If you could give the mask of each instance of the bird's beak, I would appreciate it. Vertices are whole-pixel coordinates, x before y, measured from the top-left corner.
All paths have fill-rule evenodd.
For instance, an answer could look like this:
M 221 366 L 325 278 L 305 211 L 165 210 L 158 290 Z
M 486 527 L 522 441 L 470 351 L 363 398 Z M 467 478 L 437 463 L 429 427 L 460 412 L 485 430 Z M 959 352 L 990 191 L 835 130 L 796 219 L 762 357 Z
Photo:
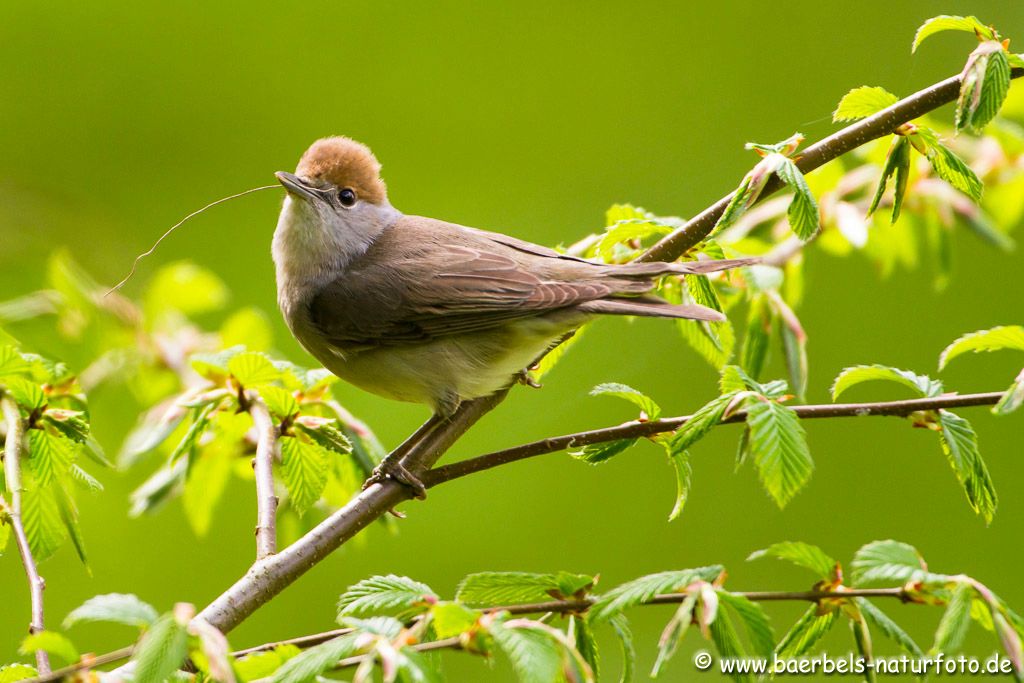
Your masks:
M 316 192 L 295 175 L 287 172 L 276 172 L 275 176 L 288 193 L 299 198 L 312 201 L 320 198 Z

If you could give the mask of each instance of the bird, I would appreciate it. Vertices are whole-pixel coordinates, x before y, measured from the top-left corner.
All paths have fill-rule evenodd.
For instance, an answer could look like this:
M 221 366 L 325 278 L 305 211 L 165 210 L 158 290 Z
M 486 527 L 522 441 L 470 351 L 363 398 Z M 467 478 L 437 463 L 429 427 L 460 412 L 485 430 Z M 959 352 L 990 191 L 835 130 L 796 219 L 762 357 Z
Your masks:
M 696 304 L 672 304 L 650 294 L 661 276 L 713 272 L 754 263 L 756 259 L 736 259 L 608 264 L 580 258 L 507 235 L 402 212 L 390 203 L 380 164 L 369 147 L 344 135 L 317 139 L 301 157 L 294 173 L 280 171 L 274 175 L 286 191 L 272 243 L 279 306 L 287 325 L 299 343 L 329 371 L 357 387 L 391 399 L 427 404 L 433 416 L 417 433 L 382 461 L 370 481 L 393 479 L 412 488 L 417 498 L 426 495 L 422 483 L 401 462 L 410 443 L 449 418 L 462 402 L 501 392 L 523 377 L 526 369 L 561 339 L 598 315 L 621 315 L 721 321 L 726 318 L 716 310 Z

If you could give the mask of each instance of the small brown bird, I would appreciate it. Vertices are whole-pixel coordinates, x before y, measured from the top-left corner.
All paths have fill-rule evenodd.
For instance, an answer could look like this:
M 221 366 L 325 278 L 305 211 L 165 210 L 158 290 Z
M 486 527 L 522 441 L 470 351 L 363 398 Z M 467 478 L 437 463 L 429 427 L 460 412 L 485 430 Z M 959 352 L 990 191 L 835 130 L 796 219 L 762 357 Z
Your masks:
M 398 400 L 429 404 L 435 415 L 425 429 L 451 415 L 462 401 L 490 395 L 511 385 L 527 367 L 560 338 L 599 314 L 725 320 L 721 313 L 695 304 L 674 305 L 647 294 L 661 275 L 712 272 L 752 263 L 753 259 L 610 265 L 588 261 L 508 236 L 423 217 L 404 215 L 390 204 L 377 160 L 367 146 L 343 136 L 318 139 L 303 155 L 294 174 L 279 171 L 276 176 L 287 191 L 273 241 L 279 304 L 289 327 L 299 342 L 331 372 L 365 390 Z M 378 469 L 378 479 L 389 475 L 423 493 L 422 484 L 401 465 L 402 446 Z

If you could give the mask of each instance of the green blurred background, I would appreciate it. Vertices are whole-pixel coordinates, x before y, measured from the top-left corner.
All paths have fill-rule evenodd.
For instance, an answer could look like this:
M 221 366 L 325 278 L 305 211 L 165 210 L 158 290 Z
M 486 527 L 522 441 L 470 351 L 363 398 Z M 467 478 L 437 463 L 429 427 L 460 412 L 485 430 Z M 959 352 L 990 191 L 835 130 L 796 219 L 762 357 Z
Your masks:
M 272 171 L 291 168 L 313 138 L 342 132 L 370 144 L 381 160 L 395 206 L 552 245 L 602 228 L 604 211 L 612 202 L 631 202 L 664 214 L 691 215 L 730 190 L 755 160 L 742 143 L 779 141 L 799 129 L 813 141 L 835 130 L 828 116 L 840 96 L 853 86 L 876 83 L 903 95 L 959 70 L 973 41 L 960 33 L 940 36 L 912 57 L 908 48 L 916 26 L 935 13 L 972 13 L 1024 41 L 1024 7 L 1018 2 L 743 2 L 613 2 L 145 3 L 2 3 L 0 24 L 0 300 L 40 287 L 47 254 L 63 244 L 103 283 L 119 280 L 135 255 L 184 214 L 215 198 L 272 181 Z M 916 544 L 936 571 L 966 571 L 1023 609 L 1021 416 L 999 419 L 973 408 L 971 416 L 1002 499 L 990 528 L 970 511 L 933 435 L 889 419 L 818 421 L 806 425 L 817 468 L 811 484 L 782 512 L 769 501 L 750 468 L 732 473 L 737 429 L 719 429 L 695 450 L 693 494 L 681 519 L 668 524 L 675 483 L 661 452 L 646 444 L 598 469 L 556 454 L 496 470 L 437 488 L 425 504 L 409 504 L 397 535 L 377 527 L 327 560 L 230 635 L 235 647 L 331 628 L 336 594 L 371 573 L 406 573 L 449 595 L 462 575 L 479 569 L 600 572 L 604 587 L 652 571 L 723 562 L 733 589 L 806 589 L 810 576 L 776 562 L 744 563 L 748 552 L 779 540 L 807 540 L 844 559 L 866 541 L 892 537 Z M 1022 320 L 1021 254 L 1001 254 L 958 231 L 953 283 L 939 294 L 924 270 L 881 280 L 860 255 L 840 260 L 811 249 L 802 318 L 810 336 L 810 402 L 825 402 L 831 378 L 845 365 L 878 362 L 934 373 L 938 351 L 963 332 Z M 204 605 L 243 573 L 253 554 L 254 494 L 239 482 L 233 484 L 206 539 L 192 535 L 176 502 L 154 516 L 126 520 L 127 494 L 145 475 L 143 468 L 125 473 L 100 472 L 108 491 L 82 500 L 82 523 L 93 563 L 90 577 L 67 546 L 43 566 L 50 624 L 94 593 L 133 592 L 164 610 L 177 600 Z M 686 413 L 714 394 L 715 374 L 663 321 L 600 321 L 537 391 L 518 389 L 447 456 L 463 457 L 548 435 L 614 423 L 633 415 L 617 401 L 586 396 L 598 381 L 622 381 L 651 393 L 672 414 Z M 216 208 L 175 233 L 126 290 L 135 295 L 159 264 L 186 257 L 219 273 L 233 291 L 232 305 L 257 305 L 272 315 L 281 352 L 309 363 L 278 318 L 269 248 L 281 193 L 265 192 Z M 0 661 L 11 661 L 27 621 L 28 597 L 16 554 L 0 558 Z M 393 446 L 426 416 L 425 408 L 389 402 L 342 385 L 339 397 Z M 949 388 L 965 391 L 1002 390 L 1022 361 L 1008 353 L 964 359 L 943 374 Z M 123 390 L 110 386 L 94 396 L 95 431 L 113 452 L 138 409 Z M 655 607 L 633 612 L 642 662 L 649 665 L 668 610 Z M 935 608 L 883 605 L 926 646 L 940 613 Z M 445 655 L 451 680 L 509 680 L 504 664 L 492 670 L 464 655 Z M 76 627 L 72 634 L 81 649 L 100 651 L 125 644 L 125 629 Z M 77 359 L 43 324 L 10 329 L 38 352 Z M 694 679 L 689 653 L 700 641 L 693 632 L 665 678 Z M 789 604 L 769 607 L 780 635 L 804 607 Z M 852 400 L 903 396 L 882 386 L 857 390 Z M 975 635 L 969 651 L 988 655 L 995 639 Z M 827 647 L 846 652 L 849 636 L 839 628 Z M 610 650 L 604 659 L 613 675 L 619 658 Z

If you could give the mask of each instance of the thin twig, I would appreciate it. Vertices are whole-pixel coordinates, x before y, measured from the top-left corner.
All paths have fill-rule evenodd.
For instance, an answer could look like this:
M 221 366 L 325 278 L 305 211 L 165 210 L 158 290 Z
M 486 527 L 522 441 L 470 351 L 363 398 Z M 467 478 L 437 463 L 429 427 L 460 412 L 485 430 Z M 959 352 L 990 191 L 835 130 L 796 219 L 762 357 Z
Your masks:
M 258 561 L 276 553 L 277 546 L 276 533 L 276 513 L 279 501 L 274 489 L 273 463 L 276 455 L 278 440 L 277 430 L 265 403 L 257 395 L 250 395 L 247 402 L 247 409 L 253 421 L 257 434 L 257 443 L 254 466 L 257 501 L 257 525 L 255 530 Z
M 11 505 L 3 503 L 9 518 L 29 586 L 31 602 L 31 619 L 29 631 L 34 634 L 45 630 L 45 614 L 43 596 L 45 581 L 40 575 L 26 535 L 21 515 L 23 510 L 22 495 L 21 464 L 23 460 L 25 431 L 25 426 L 16 403 L 9 396 L 3 395 L 0 399 L 0 405 L 6 425 L 6 434 L 4 458 L 4 470 L 7 488 L 11 495 Z M 50 667 L 48 653 L 43 650 L 36 650 L 37 671 L 44 674 L 49 673 Z
M 647 437 L 674 431 L 687 422 L 693 416 L 681 416 L 649 421 L 631 421 L 620 425 L 548 438 L 479 456 L 433 469 L 420 478 L 428 488 L 451 480 L 513 462 L 566 449 L 629 438 Z M 996 404 L 1002 396 L 1001 391 L 975 394 L 953 395 L 886 402 L 808 405 L 793 406 L 792 410 L 802 419 L 875 416 L 905 416 L 918 411 Z M 719 424 L 730 424 L 742 422 L 746 419 L 747 411 L 737 411 Z

